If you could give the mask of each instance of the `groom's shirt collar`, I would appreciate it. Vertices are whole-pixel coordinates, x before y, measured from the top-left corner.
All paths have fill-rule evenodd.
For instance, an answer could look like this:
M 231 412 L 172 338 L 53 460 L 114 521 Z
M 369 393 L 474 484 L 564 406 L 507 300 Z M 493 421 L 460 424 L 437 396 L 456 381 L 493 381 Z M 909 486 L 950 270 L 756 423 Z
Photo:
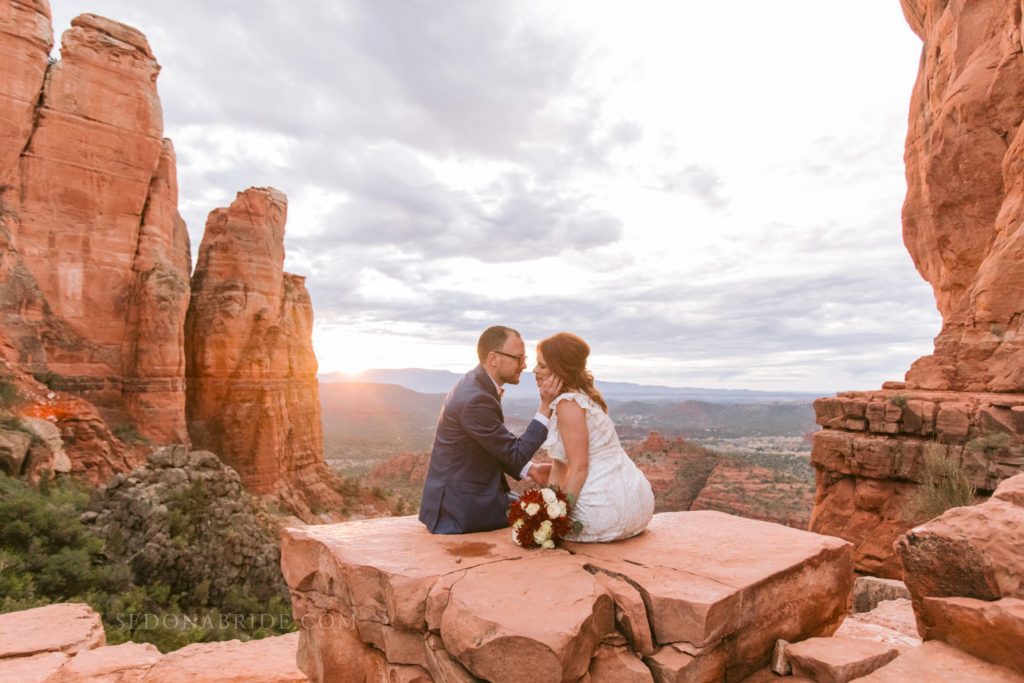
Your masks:
M 489 373 L 485 371 L 484 372 L 494 385 L 499 399 L 500 401 L 504 392 L 504 388 L 497 383 Z

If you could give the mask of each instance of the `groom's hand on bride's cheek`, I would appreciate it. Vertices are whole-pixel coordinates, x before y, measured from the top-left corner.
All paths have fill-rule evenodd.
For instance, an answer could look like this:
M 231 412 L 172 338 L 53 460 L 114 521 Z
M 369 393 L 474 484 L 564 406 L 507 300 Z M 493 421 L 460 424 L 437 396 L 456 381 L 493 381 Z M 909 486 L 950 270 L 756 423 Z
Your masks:
M 556 375 L 552 374 L 542 382 L 540 389 L 542 400 L 549 402 L 551 401 L 561 393 L 562 387 L 562 381 Z
M 540 486 L 544 486 L 548 484 L 552 465 L 549 463 L 535 463 L 531 465 L 528 476 Z

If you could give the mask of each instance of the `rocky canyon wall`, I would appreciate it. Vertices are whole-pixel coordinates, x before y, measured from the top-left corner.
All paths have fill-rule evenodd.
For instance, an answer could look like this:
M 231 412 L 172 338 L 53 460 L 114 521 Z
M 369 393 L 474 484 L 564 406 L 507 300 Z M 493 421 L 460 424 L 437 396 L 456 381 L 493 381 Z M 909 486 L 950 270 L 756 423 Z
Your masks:
M 144 35 L 132 27 L 90 14 L 78 16 L 62 37 L 59 61 L 49 58 L 54 39 L 47 0 L 0 1 L 0 50 L 6 75 L 0 83 L 0 350 L 9 370 L 1 379 L 21 388 L 20 412 L 58 425 L 69 448 L 70 472 L 95 484 L 138 465 L 146 448 L 129 449 L 110 432 L 146 437 L 154 444 L 195 444 L 214 451 L 238 471 L 252 492 L 277 495 L 283 509 L 306 519 L 339 507 L 340 500 L 324 462 L 315 361 L 311 344 L 312 306 L 302 278 L 283 272 L 286 199 L 272 189 L 249 189 L 230 207 L 212 212 L 193 279 L 188 232 L 179 212 L 175 152 L 163 133 L 162 109 L 156 86 L 160 67 Z
M 5 77 L 0 85 L 0 218 L 4 251 L 2 295 L 5 305 L 0 326 L 11 360 L 32 373 L 48 375 L 50 385 L 77 394 L 95 404 L 111 424 L 129 423 L 153 441 L 186 443 L 183 328 L 191 266 L 187 231 L 178 213 L 175 159 L 170 141 L 162 138 L 163 122 L 155 81 L 160 68 L 144 36 L 134 28 L 94 15 L 80 15 L 62 37 L 60 60 L 49 63 L 52 31 L 46 0 L 0 4 L 0 54 L 4 56 Z
M 908 189 L 903 211 L 903 239 L 919 272 L 932 286 L 943 323 L 932 353 L 914 362 L 904 382 L 887 383 L 882 391 L 848 393 L 815 402 L 816 419 L 824 428 L 815 435 L 812 459 L 817 471 L 817 495 L 810 529 L 853 540 L 858 571 L 898 577 L 901 570 L 893 554 L 893 542 L 914 523 L 905 512 L 905 500 L 920 485 L 927 457 L 944 456 L 959 464 L 983 497 L 1024 467 L 1024 257 L 1024 63 L 1021 38 L 1022 8 L 1019 0 L 955 1 L 901 0 L 905 16 L 923 43 L 919 72 L 911 98 L 905 158 Z
M 904 241 L 920 273 L 932 285 L 943 323 L 933 354 L 915 361 L 906 379 L 911 388 L 944 390 L 1011 392 L 1024 391 L 1024 267 L 1024 134 L 1020 125 L 1024 115 L 1024 57 L 1021 40 L 1021 4 L 1016 0 L 989 0 L 985 2 L 936 2 L 932 0 L 901 0 L 909 24 L 924 42 L 919 74 L 912 94 L 905 156 L 908 190 L 903 212 Z
M 252 188 L 240 193 L 230 207 L 217 209 L 209 215 L 193 278 L 186 324 L 188 424 L 194 445 L 213 451 L 238 471 L 247 488 L 257 493 L 278 495 L 302 517 L 337 508 L 341 498 L 326 482 L 332 480 L 323 462 L 323 443 L 315 359 L 311 339 L 313 311 L 303 278 L 283 271 L 287 201 L 284 194 L 272 188 Z

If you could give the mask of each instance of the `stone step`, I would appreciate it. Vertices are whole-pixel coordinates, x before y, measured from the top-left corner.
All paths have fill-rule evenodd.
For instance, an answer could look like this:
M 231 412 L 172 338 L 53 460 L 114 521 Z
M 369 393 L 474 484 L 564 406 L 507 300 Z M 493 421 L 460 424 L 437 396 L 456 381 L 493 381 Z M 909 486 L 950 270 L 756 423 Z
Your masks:
M 888 664 L 861 678 L 855 679 L 858 683 L 928 683 L 969 681 L 971 683 L 1024 683 L 1024 675 L 996 665 L 983 661 L 940 641 L 927 641 L 919 647 L 905 652 Z
M 872 672 L 898 657 L 899 651 L 896 647 L 877 642 L 844 637 L 831 637 L 829 638 L 812 638 L 786 646 L 785 653 L 795 676 L 803 676 L 822 683 L 846 683 Z

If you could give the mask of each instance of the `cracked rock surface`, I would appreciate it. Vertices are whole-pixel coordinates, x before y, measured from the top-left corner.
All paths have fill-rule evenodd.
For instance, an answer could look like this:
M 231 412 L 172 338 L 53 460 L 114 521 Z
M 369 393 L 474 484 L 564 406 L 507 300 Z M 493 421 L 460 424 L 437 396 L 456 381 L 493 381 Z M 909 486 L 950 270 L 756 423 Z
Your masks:
M 283 530 L 282 565 L 300 632 L 299 667 L 314 681 L 378 680 L 396 676 L 437 680 L 546 681 L 608 680 L 625 675 L 635 680 L 740 680 L 768 664 L 776 639 L 795 641 L 833 633 L 846 614 L 853 582 L 851 545 L 839 539 L 710 511 L 657 514 L 646 532 L 634 538 L 610 544 L 568 544 L 558 550 L 528 551 L 514 545 L 507 530 L 457 536 L 431 536 L 414 517 L 377 519 Z

